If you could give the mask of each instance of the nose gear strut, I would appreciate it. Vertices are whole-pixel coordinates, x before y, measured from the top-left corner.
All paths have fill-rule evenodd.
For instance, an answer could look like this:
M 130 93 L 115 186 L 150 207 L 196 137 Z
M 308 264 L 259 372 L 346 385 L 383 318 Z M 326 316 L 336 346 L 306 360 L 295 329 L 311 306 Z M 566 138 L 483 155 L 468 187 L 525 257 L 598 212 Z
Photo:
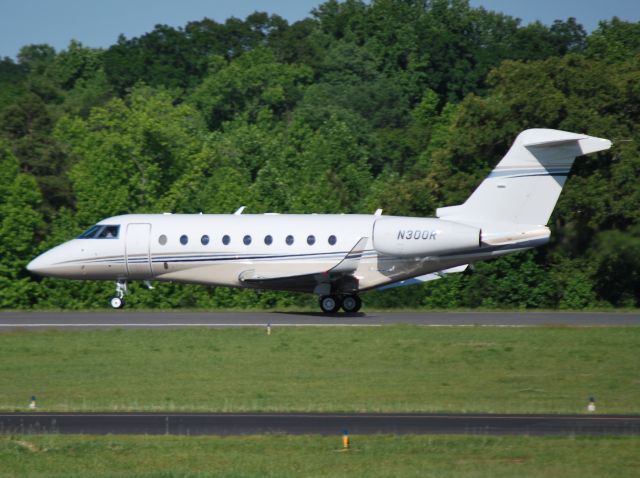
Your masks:
M 110 300 L 110 304 L 112 308 L 117 309 L 124 307 L 124 296 L 128 293 L 127 282 L 126 280 L 117 280 L 116 283 L 116 296 Z

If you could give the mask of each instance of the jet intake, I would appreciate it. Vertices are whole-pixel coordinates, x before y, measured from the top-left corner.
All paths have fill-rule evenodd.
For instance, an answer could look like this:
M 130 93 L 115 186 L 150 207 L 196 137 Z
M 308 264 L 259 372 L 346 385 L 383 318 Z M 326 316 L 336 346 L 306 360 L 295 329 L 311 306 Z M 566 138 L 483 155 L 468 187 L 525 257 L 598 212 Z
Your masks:
M 476 248 L 480 247 L 481 229 L 449 221 L 432 218 L 390 217 L 378 219 L 374 224 L 373 237 L 373 245 L 375 250 L 382 254 L 396 256 L 428 256 Z

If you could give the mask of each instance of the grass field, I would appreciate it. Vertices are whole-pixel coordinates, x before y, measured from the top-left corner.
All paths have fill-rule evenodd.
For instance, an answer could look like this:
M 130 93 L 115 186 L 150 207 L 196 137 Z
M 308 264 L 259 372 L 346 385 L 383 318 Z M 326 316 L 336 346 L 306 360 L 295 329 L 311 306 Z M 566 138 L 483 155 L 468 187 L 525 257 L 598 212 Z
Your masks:
M 340 437 L 293 436 L 213 437 L 97 437 L 48 435 L 0 437 L 0 477 L 28 476 L 67 477 L 206 477 L 210 476 L 243 477 L 287 476 L 374 477 L 400 476 L 405 477 L 560 477 L 564 478 L 581 477 L 636 477 L 640 466 L 640 437 L 601 438 L 515 437 L 376 436 L 353 437 L 351 451 L 340 453 Z
M 270 337 L 261 329 L 213 329 L 14 332 L 0 334 L 0 409 L 6 411 L 25 410 L 32 394 L 37 396 L 40 411 L 134 410 L 253 411 L 447 411 L 572 413 L 583 411 L 589 396 L 596 396 L 599 413 L 640 413 L 640 328 L 493 328 L 489 327 L 439 328 L 393 326 L 377 328 L 276 328 Z

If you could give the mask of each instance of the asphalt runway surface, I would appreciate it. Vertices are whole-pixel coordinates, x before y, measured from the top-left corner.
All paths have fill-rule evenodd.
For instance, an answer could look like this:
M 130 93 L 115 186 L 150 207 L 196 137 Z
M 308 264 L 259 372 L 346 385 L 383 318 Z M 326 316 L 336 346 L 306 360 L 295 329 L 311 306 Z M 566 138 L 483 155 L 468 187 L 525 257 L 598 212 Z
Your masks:
M 300 434 L 340 435 L 345 430 L 354 435 L 375 434 L 455 434 L 480 435 L 640 435 L 640 416 L 602 415 L 521 415 L 459 414 L 304 414 L 294 413 L 273 414 L 229 413 L 225 414 L 211 413 L 34 413 L 0 414 L 0 433 L 8 434 L 55 433 L 67 434 L 188 435 L 215 435 Z
M 0 312 L 0 331 L 43 329 L 86 329 L 207 327 L 213 328 L 236 327 L 264 327 L 268 324 L 274 327 L 311 326 L 376 326 L 396 324 L 409 324 L 425 326 L 500 326 L 504 327 L 559 326 L 640 326 L 640 313 L 544 312 L 370 312 L 355 314 L 337 314 L 327 315 L 320 312 L 191 312 L 141 312 L 117 310 L 105 312 Z

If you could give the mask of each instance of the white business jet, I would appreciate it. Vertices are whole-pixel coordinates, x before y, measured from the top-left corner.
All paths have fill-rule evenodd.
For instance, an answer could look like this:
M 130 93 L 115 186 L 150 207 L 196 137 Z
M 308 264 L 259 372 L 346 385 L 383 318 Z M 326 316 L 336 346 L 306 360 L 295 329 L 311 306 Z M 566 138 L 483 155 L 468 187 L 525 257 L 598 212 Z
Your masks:
M 528 129 L 519 135 L 506 155 L 464 204 L 436 209 L 437 218 L 384 216 L 379 209 L 374 215 L 294 214 L 242 214 L 242 208 L 230 215 L 188 214 L 137 214 L 116 216 L 101 221 L 79 236 L 40 255 L 27 266 L 28 270 L 39 275 L 81 280 L 116 280 L 116 295 L 111 300 L 111 307 L 123 308 L 128 280 L 142 280 L 148 284 L 152 280 L 313 293 L 320 297 L 320 307 L 326 313 L 359 311 L 361 304 L 359 292 L 432 280 L 452 272 L 461 272 L 471 263 L 546 244 L 551 232 L 546 226 L 576 156 L 610 149 L 610 140 L 551 129 Z

